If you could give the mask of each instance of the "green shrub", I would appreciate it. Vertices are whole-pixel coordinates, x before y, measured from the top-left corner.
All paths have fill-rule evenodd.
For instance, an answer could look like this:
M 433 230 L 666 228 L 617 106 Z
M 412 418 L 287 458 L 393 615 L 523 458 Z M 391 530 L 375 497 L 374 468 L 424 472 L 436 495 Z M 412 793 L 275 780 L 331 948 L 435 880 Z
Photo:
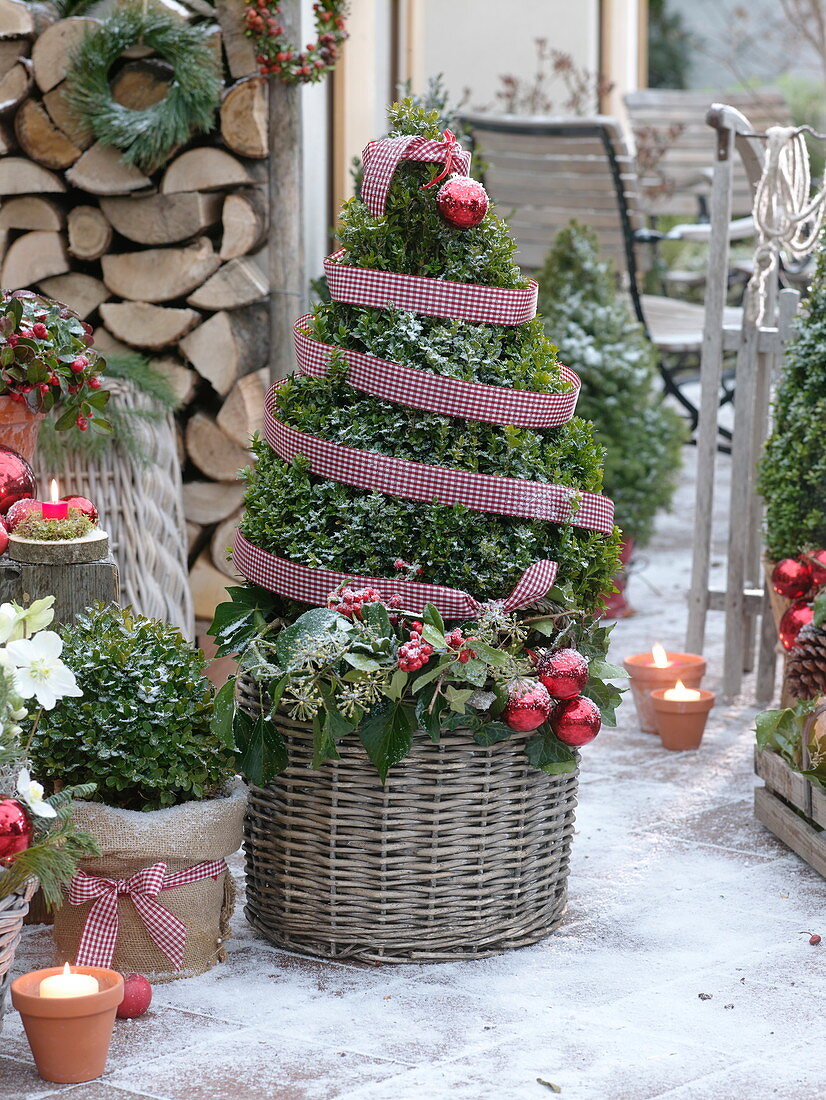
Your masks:
M 800 319 L 796 337 L 788 349 L 782 376 L 774 401 L 774 428 L 766 444 L 759 469 L 759 489 L 766 503 L 766 549 L 773 560 L 795 555 L 806 549 L 826 548 L 826 447 L 824 443 L 824 426 L 826 422 L 826 252 L 821 248 L 811 292 Z
M 206 659 L 171 626 L 118 608 L 96 605 L 62 628 L 64 662 L 75 672 L 83 697 L 62 699 L 53 710 L 44 713 L 30 749 L 35 772 L 52 782 L 97 784 L 96 800 L 126 809 L 151 810 L 213 796 L 234 771 L 231 755 L 210 728 L 213 709 L 213 689 L 202 673 Z
M 618 289 L 616 278 L 609 264 L 598 261 L 598 240 L 591 230 L 574 222 L 558 234 L 540 276 L 540 308 L 548 335 L 558 346 L 560 358 L 580 376 L 582 388 L 576 411 L 594 424 L 597 442 L 605 448 L 604 492 L 615 502 L 615 518 L 624 535 L 643 545 L 651 538 L 655 513 L 671 502 L 680 465 L 680 447 L 685 434 L 684 423 L 676 412 L 664 405 L 653 348 Z

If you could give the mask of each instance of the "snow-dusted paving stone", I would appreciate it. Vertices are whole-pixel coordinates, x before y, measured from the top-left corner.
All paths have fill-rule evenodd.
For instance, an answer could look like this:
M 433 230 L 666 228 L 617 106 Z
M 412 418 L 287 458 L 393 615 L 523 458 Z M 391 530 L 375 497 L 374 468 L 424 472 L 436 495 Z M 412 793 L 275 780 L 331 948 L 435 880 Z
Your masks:
M 662 1094 L 660 1100 L 732 1100 L 736 1098 L 754 1098 L 782 1100 L 792 1096 L 797 1100 L 824 1100 L 824 1080 L 821 1055 L 814 1040 L 809 1045 L 784 1050 L 776 1059 L 737 1065 L 727 1070 L 713 1073 L 690 1084 Z

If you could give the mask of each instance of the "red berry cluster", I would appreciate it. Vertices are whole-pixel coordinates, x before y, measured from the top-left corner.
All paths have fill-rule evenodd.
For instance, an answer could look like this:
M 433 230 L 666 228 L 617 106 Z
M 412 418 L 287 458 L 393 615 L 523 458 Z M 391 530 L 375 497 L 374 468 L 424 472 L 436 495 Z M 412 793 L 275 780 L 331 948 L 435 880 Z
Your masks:
M 458 660 L 464 664 L 476 656 L 475 652 L 466 645 L 470 639 L 465 638 L 460 628 L 455 628 L 446 635 L 446 642 L 449 648 L 458 651 Z
M 419 575 L 423 572 L 423 568 L 400 558 L 396 558 L 393 563 L 394 568 L 401 571 L 404 571 L 409 574 L 415 574 Z
M 308 43 L 303 51 L 298 50 L 286 39 L 284 27 L 280 21 L 281 12 L 280 5 L 276 0 L 246 0 L 247 8 L 244 20 L 245 34 L 254 40 L 259 71 L 266 76 L 276 76 L 288 83 L 315 82 L 332 69 L 339 55 L 339 47 L 347 37 L 344 20 L 345 0 L 318 0 L 313 7 L 317 41 Z
M 423 623 L 416 621 L 411 624 L 410 633 L 410 640 L 399 647 L 398 654 L 398 662 L 399 668 L 406 672 L 418 670 L 426 664 L 433 652 L 433 647 L 422 638 Z
M 361 619 L 363 605 L 368 604 L 382 602 L 382 597 L 378 590 L 371 587 L 355 590 L 350 587 L 345 587 L 339 592 L 331 593 L 328 599 L 328 607 L 346 617 Z

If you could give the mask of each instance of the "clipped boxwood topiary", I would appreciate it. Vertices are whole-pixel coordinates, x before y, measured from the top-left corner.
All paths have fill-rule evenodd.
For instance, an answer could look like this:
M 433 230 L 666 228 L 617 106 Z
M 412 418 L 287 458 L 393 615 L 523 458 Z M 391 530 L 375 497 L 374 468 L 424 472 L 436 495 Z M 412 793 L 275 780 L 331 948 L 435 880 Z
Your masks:
M 44 713 L 31 745 L 31 759 L 39 775 L 68 784 L 96 782 L 95 800 L 126 809 L 149 811 L 216 795 L 234 771 L 232 755 L 210 728 L 213 711 L 213 687 L 203 675 L 205 660 L 172 626 L 119 608 L 96 605 L 62 628 L 63 658 L 84 689 L 82 697 L 63 700 L 52 710 Z

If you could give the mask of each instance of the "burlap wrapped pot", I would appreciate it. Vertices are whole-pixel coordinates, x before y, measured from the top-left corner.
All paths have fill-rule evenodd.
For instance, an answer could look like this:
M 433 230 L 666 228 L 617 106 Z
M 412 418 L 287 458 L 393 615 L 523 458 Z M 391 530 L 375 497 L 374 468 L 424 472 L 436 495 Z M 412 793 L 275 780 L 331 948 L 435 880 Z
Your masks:
M 103 855 L 82 861 L 81 869 L 90 875 L 113 880 L 125 879 L 146 868 L 164 861 L 167 875 L 231 855 L 241 846 L 247 793 L 245 785 L 237 779 L 225 797 L 203 801 L 193 801 L 161 810 L 145 812 L 123 810 L 96 803 L 76 802 L 73 820 L 78 828 L 93 835 Z M 113 970 L 142 973 L 153 983 L 201 974 L 225 959 L 225 941 L 235 901 L 234 883 L 228 870 L 215 879 L 206 878 L 162 891 L 156 899 L 185 925 L 188 933 L 181 968 L 177 971 L 150 936 L 130 897 L 118 897 L 118 934 L 112 964 Z M 74 960 L 93 900 L 76 906 L 66 902 L 54 917 L 55 964 Z

